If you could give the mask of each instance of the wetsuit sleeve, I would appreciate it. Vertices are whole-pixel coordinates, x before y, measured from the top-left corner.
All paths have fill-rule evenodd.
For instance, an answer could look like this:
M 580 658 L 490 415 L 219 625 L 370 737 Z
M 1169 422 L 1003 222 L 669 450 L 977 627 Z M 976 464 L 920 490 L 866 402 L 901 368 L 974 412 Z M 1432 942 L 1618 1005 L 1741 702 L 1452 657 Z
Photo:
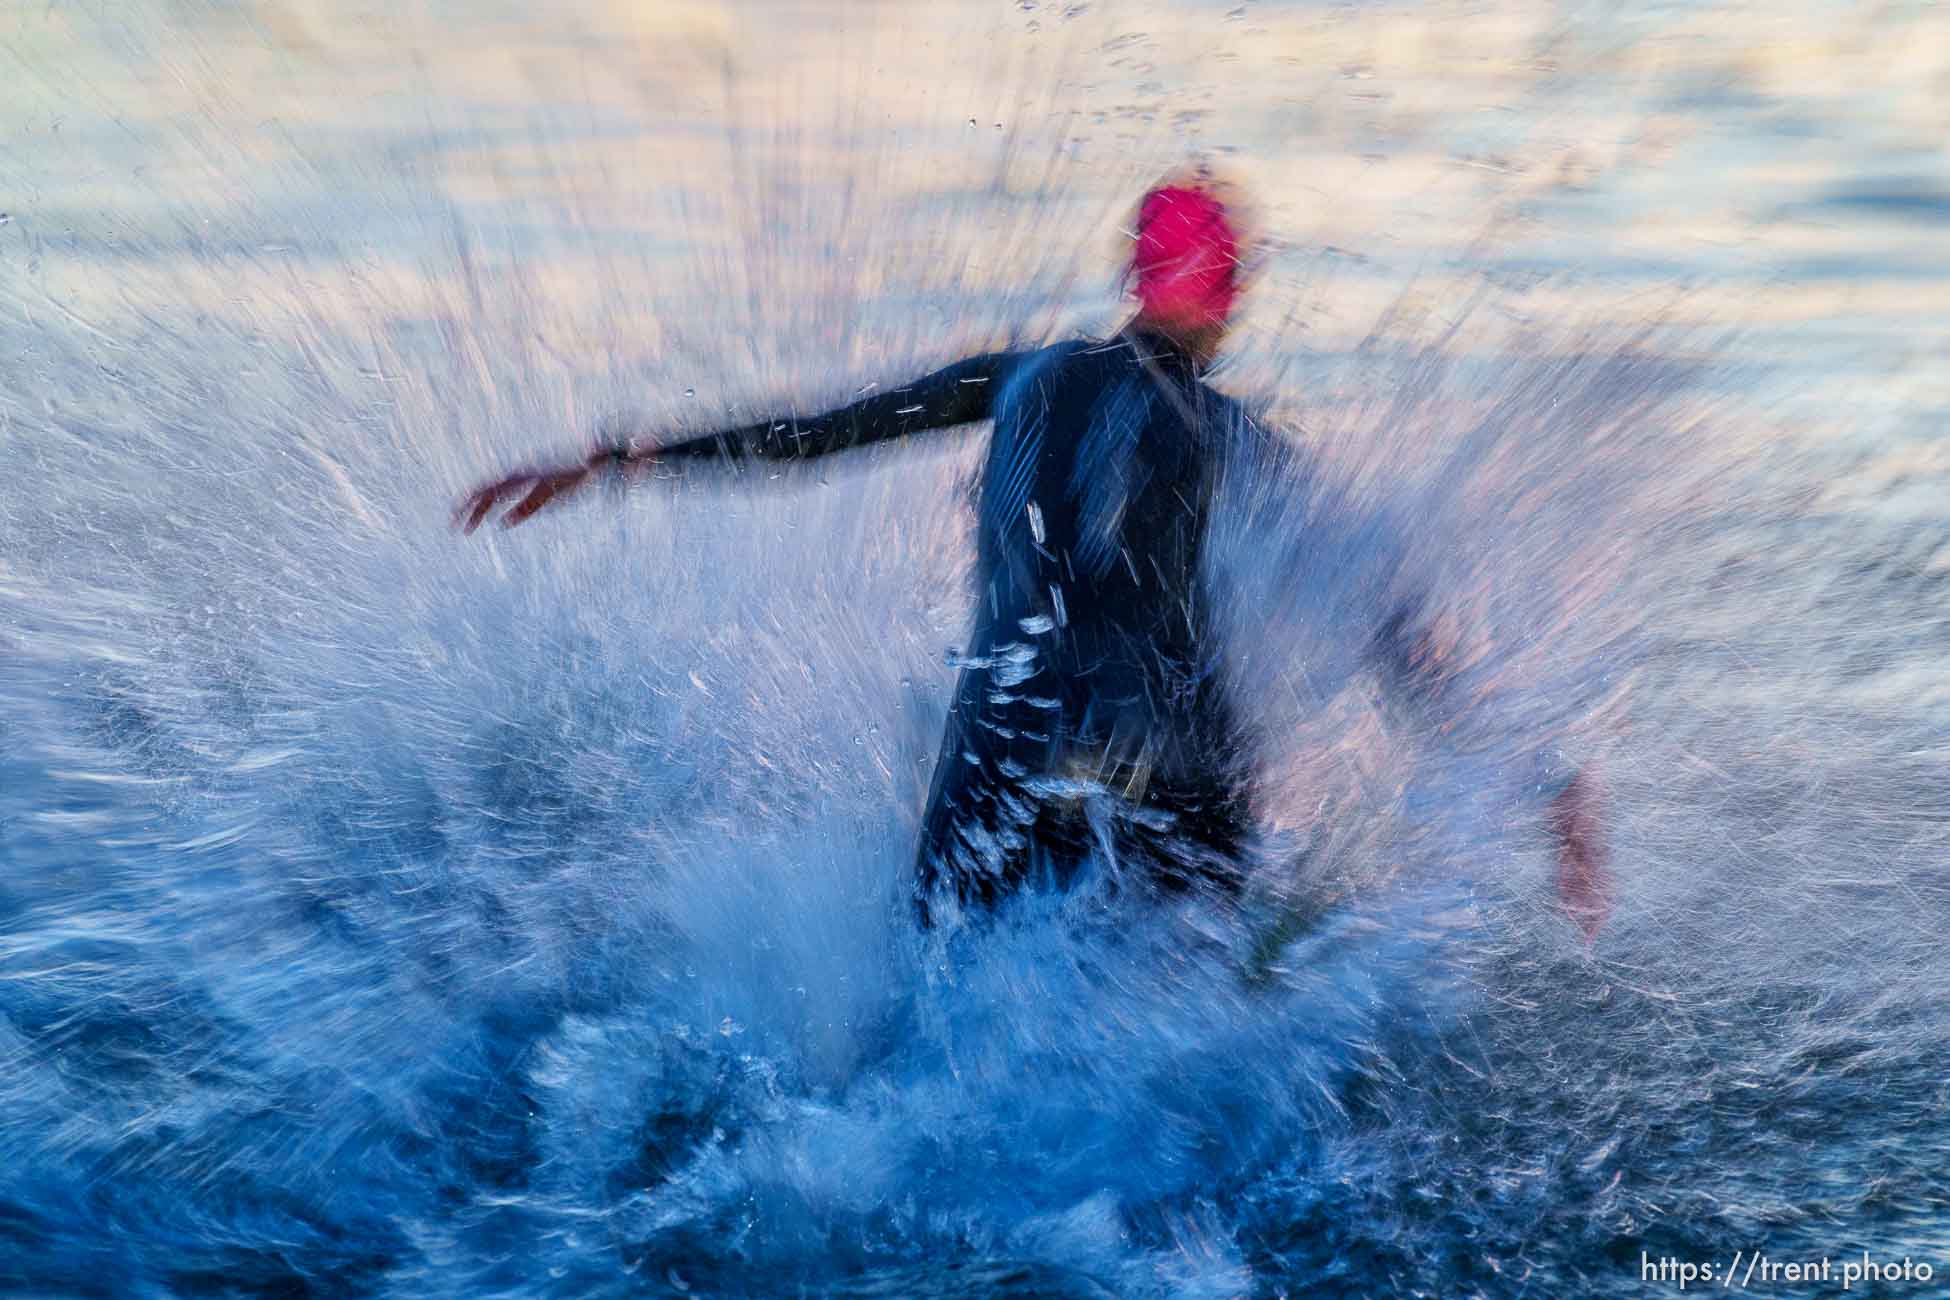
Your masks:
M 808 459 L 917 433 L 989 419 L 1000 374 L 1014 353 L 992 353 L 969 358 L 901 387 L 872 395 L 841 408 L 813 417 L 783 417 L 663 446 L 650 453 L 659 463 L 713 459 L 735 463 L 753 459 L 773 461 Z

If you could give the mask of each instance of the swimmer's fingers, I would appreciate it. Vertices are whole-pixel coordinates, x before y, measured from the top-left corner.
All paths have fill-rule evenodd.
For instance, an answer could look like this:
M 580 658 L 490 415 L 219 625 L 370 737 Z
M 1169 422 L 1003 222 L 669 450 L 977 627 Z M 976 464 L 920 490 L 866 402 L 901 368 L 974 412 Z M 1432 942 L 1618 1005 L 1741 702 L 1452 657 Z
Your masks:
M 462 510 L 465 517 L 459 522 L 464 534 L 471 534 L 477 529 L 501 497 L 501 491 L 492 487 L 478 492 Z
M 454 511 L 452 523 L 466 535 L 475 531 L 503 494 L 504 489 L 500 483 L 474 490 Z
M 518 526 L 550 503 L 575 491 L 589 477 L 586 470 L 578 469 L 541 477 L 523 499 L 503 516 L 500 522 L 504 529 Z
M 480 488 L 470 494 L 454 512 L 453 523 L 465 533 L 471 534 L 499 507 L 511 501 L 518 503 L 500 521 L 503 527 L 512 527 L 524 521 L 552 501 L 575 490 L 589 477 L 589 472 L 584 466 L 570 469 L 543 472 L 531 470 L 512 475 Z
M 452 522 L 466 534 L 473 533 L 498 504 L 534 482 L 536 476 L 531 472 L 523 472 L 484 486 L 471 493 L 455 511 Z

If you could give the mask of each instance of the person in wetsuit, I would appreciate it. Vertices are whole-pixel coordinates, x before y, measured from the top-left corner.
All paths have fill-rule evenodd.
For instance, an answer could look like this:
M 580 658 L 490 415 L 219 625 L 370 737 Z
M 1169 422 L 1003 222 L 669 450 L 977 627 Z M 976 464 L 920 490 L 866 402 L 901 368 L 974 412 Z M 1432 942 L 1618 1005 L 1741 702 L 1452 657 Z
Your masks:
M 1067 887 L 1085 862 L 1105 862 L 1161 891 L 1237 891 L 1250 821 L 1245 744 L 1224 685 L 1201 564 L 1220 474 L 1259 435 L 1237 405 L 1202 381 L 1222 342 L 1240 288 L 1238 238 L 1223 200 L 1200 184 L 1163 184 L 1145 196 L 1136 215 L 1131 272 L 1139 310 L 1115 337 L 971 357 L 914 382 L 812 418 L 779 418 L 658 447 L 626 441 L 565 469 L 515 474 L 473 492 L 456 516 L 470 532 L 501 506 L 511 527 L 597 478 L 698 465 L 807 459 L 932 430 L 993 420 L 978 507 L 975 629 L 958 684 L 917 847 L 913 898 L 923 926 L 949 911 L 986 910 L 1029 883 Z

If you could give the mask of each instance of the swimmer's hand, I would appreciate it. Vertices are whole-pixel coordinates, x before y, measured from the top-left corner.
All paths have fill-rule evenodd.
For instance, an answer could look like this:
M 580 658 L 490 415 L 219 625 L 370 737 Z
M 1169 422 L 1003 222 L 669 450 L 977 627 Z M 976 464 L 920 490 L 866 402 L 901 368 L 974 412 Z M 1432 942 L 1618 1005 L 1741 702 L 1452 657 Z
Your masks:
M 521 471 L 476 489 L 454 512 L 454 525 L 471 535 L 496 509 L 509 502 L 515 503 L 498 520 L 502 528 L 514 528 L 545 508 L 568 499 L 590 483 L 612 473 L 627 474 L 650 461 L 647 454 L 630 449 L 604 447 L 592 452 L 583 464 Z
M 1615 887 L 1609 868 L 1609 853 L 1603 836 L 1600 786 L 1595 772 L 1589 769 L 1577 773 L 1551 804 L 1550 817 L 1558 844 L 1557 890 L 1561 907 L 1582 932 L 1588 945 L 1593 943 L 1611 915 L 1615 900 Z

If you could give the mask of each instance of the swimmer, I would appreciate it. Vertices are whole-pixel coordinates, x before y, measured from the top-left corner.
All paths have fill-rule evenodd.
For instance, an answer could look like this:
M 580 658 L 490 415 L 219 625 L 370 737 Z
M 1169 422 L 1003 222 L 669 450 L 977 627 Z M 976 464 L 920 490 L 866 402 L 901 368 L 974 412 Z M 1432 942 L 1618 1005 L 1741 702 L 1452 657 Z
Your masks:
M 1129 877 L 1148 890 L 1234 895 L 1241 887 L 1251 816 L 1248 745 L 1227 688 L 1202 564 L 1223 469 L 1259 433 L 1236 403 L 1204 382 L 1226 336 L 1243 286 L 1235 216 L 1214 187 L 1194 179 L 1163 183 L 1144 196 L 1134 217 L 1129 270 L 1136 312 L 1113 336 L 971 357 L 925 377 L 812 418 L 778 418 L 670 444 L 621 441 L 574 465 L 514 474 L 471 493 L 455 517 L 469 533 L 495 513 L 510 528 L 596 482 L 768 461 L 802 460 L 983 420 L 994 422 L 978 499 L 976 624 L 959 679 L 921 829 L 912 887 L 920 924 L 992 908 L 1025 885 L 1065 888 L 1090 860 L 1133 864 Z M 1580 777 L 1558 794 L 1551 821 L 1560 842 L 1560 892 L 1588 937 L 1601 925 L 1610 900 L 1592 780 Z

